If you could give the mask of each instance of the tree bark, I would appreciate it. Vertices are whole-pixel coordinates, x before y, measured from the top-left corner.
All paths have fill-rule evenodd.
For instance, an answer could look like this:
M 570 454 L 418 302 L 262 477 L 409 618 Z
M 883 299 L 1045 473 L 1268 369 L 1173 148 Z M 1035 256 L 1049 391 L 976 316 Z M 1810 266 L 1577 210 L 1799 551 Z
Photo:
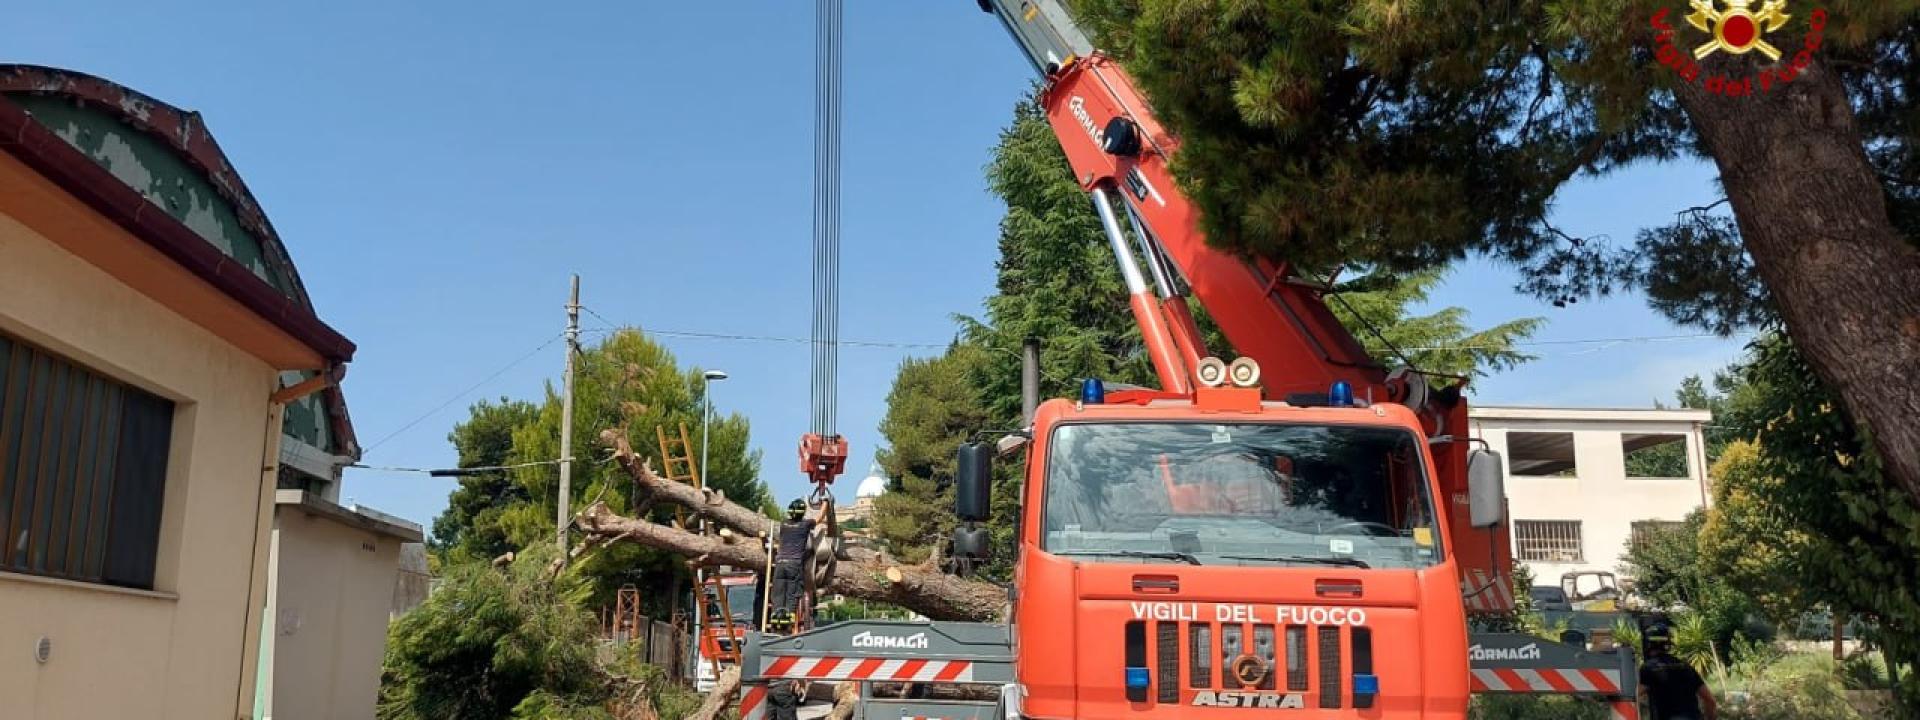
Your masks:
M 726 500 L 724 494 L 713 488 L 696 489 L 689 485 L 660 478 L 652 472 L 646 460 L 635 455 L 624 433 L 613 429 L 601 432 L 601 441 L 614 448 L 614 459 L 638 483 L 642 497 L 636 500 L 644 506 L 660 499 L 679 505 L 722 526 L 751 536 L 770 535 L 777 530 L 777 522 L 758 512 Z
M 1855 419 L 1868 425 L 1889 477 L 1920 504 L 1920 250 L 1895 230 L 1888 215 L 1883 187 L 1869 162 L 1844 83 L 1833 70 L 1817 58 L 1792 81 L 1763 90 L 1756 79 L 1751 95 L 1731 98 L 1709 92 L 1702 82 L 1678 83 L 1676 97 L 1717 165 L 1747 250 L 1797 348 Z M 1756 72 L 1753 59 L 1736 60 L 1723 56 L 1702 63 L 1704 73 L 1743 77 Z
M 686 717 L 686 720 L 715 720 L 732 705 L 739 692 L 741 685 L 741 674 L 738 667 L 723 670 L 717 680 L 714 688 L 703 702 L 700 707 Z
M 849 549 L 851 561 L 842 563 L 822 591 L 899 606 L 937 620 L 990 621 L 997 619 L 1007 598 L 1005 591 L 996 585 L 946 575 L 933 569 L 899 564 L 885 556 L 867 549 Z M 712 535 L 702 535 L 615 514 L 602 503 L 596 503 L 581 512 L 574 522 L 588 535 L 611 537 L 614 542 L 631 541 L 709 562 L 767 572 L 766 556 L 758 542 Z
M 602 433 L 602 440 L 615 448 L 615 460 L 633 477 L 647 503 L 657 500 L 680 505 L 732 532 L 704 535 L 613 513 L 604 503 L 595 503 L 577 514 L 573 523 L 588 535 L 581 544 L 633 541 L 693 559 L 767 572 L 767 558 L 759 539 L 778 528 L 773 520 L 729 501 L 717 493 L 658 478 L 643 459 L 637 457 L 622 433 L 611 430 Z M 1008 595 L 997 585 L 946 575 L 933 566 L 905 566 L 882 554 L 864 548 L 849 548 L 824 587 L 820 591 L 899 606 L 937 620 L 993 621 L 1001 617 Z
M 836 685 L 834 704 L 826 720 L 851 720 L 858 706 L 860 698 L 859 682 L 841 682 Z

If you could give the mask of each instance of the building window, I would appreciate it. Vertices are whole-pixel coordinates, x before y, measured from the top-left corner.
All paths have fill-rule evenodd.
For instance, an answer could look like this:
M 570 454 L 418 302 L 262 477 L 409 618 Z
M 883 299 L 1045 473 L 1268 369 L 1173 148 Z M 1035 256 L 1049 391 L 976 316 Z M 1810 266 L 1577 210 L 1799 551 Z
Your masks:
M 1685 526 L 1685 522 L 1652 520 L 1644 520 L 1631 523 L 1630 544 L 1635 547 L 1643 546 L 1661 533 L 1676 532 L 1682 530 Z
M 1573 432 L 1508 432 L 1507 437 L 1508 459 L 1511 474 L 1518 476 L 1559 477 L 1578 477 Z
M 1683 479 L 1690 477 L 1686 436 L 1678 434 L 1649 434 L 1621 433 L 1621 439 L 1626 475 L 1631 478 L 1660 478 Z
M 1557 521 L 1515 520 L 1514 525 L 1514 542 L 1519 560 L 1564 563 L 1578 563 L 1584 561 L 1582 537 L 1582 525 L 1580 521 Z
M 174 412 L 174 403 L 105 377 L 14 338 L 0 334 L 0 570 L 81 581 L 148 589 L 153 586 L 165 476 Z

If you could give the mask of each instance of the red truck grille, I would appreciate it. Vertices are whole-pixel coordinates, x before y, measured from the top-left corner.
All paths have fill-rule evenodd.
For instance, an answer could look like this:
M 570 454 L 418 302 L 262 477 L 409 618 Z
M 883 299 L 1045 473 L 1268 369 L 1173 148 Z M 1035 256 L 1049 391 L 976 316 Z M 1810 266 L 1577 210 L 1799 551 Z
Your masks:
M 1366 627 L 1285 625 L 1171 621 L 1151 622 L 1155 701 L 1164 704 L 1181 703 L 1182 689 L 1223 691 L 1252 690 L 1304 693 L 1316 690 L 1318 708 L 1343 708 L 1351 675 L 1373 673 L 1371 631 Z M 1249 654 L 1259 659 L 1266 671 L 1250 686 L 1235 673 L 1236 663 Z M 1143 643 L 1148 636 L 1146 621 L 1131 621 L 1128 636 Z M 1354 697 L 1354 707 L 1366 708 L 1372 704 L 1372 696 Z

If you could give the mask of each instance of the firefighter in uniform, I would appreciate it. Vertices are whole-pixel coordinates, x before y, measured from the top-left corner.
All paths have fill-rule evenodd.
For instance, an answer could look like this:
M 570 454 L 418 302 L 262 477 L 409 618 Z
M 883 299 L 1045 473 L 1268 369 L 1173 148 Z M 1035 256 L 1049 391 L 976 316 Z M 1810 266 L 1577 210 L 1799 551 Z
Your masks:
M 776 538 L 774 565 L 772 569 L 771 597 L 775 605 L 770 623 L 774 628 L 791 627 L 805 586 L 805 575 L 810 547 L 811 534 L 817 524 L 815 519 L 806 517 L 807 504 L 802 499 L 795 499 L 788 507 L 788 519 L 780 524 Z
M 1648 720 L 1717 720 L 1717 703 L 1711 691 L 1695 669 L 1673 655 L 1671 630 L 1665 622 L 1655 622 L 1645 630 L 1643 642 L 1644 661 L 1639 673 L 1641 698 L 1649 710 Z

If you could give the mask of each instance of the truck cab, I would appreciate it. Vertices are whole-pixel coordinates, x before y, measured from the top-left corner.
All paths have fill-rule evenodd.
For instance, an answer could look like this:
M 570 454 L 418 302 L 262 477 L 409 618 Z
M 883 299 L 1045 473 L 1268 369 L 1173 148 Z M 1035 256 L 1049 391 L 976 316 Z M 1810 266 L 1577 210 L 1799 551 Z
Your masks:
M 1312 717 L 1464 718 L 1469 693 L 1465 613 L 1433 461 L 1418 416 L 1401 405 L 1334 398 L 1325 405 L 1265 401 L 1257 388 L 1202 387 L 1187 395 L 1142 391 L 1084 393 L 1078 401 L 1055 399 L 1040 405 L 1024 438 L 1025 468 L 1017 531 L 1012 617 L 1017 683 L 1007 689 L 1006 705 L 1034 718 L 1215 717 L 1250 708 L 1318 710 Z M 980 452 L 961 451 L 959 502 L 962 520 L 984 520 L 985 445 Z M 961 555 L 981 551 L 964 527 L 955 540 Z

